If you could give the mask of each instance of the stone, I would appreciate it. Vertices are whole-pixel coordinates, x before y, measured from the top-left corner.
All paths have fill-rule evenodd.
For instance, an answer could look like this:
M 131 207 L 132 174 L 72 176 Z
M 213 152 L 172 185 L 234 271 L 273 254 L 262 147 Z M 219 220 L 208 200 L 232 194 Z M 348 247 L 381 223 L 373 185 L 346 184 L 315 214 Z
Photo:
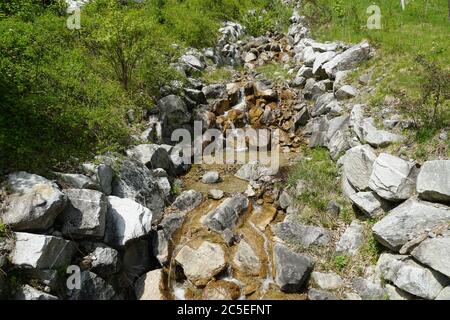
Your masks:
M 425 265 L 426 265 L 450 278 L 450 236 L 444 237 L 431 238 L 426 240 L 419 244 L 411 253 L 411 254 L 416 260 Z
M 362 300 L 362 299 L 358 294 L 351 292 L 346 292 L 344 295 L 345 299 L 343 300 L 358 301 Z
M 348 150 L 351 148 L 351 144 L 349 140 L 349 137 L 346 131 L 341 130 L 337 130 L 332 136 L 329 140 L 327 146 L 330 152 L 330 155 L 333 160 L 336 161 Z
M 196 250 L 186 245 L 179 251 L 175 257 L 175 261 L 183 268 L 184 273 L 188 279 L 190 281 L 196 286 L 203 287 L 208 283 L 210 279 L 221 272 L 226 266 L 225 252 L 220 245 L 206 241 L 204 241 Z
M 313 48 L 308 46 L 308 47 L 305 48 L 302 53 L 302 60 L 304 61 L 304 65 L 307 66 L 312 67 L 316 59 L 317 55 Z
M 275 281 L 282 291 L 288 293 L 292 293 L 299 292 L 302 288 L 306 280 L 309 276 L 314 266 L 314 261 L 310 257 L 303 254 L 299 254 L 292 251 L 287 247 L 278 243 L 274 245 L 273 253 L 274 255 L 275 277 Z
M 232 230 L 236 224 L 240 216 L 245 213 L 249 205 L 249 201 L 246 196 L 242 194 L 238 194 L 230 198 L 226 199 L 215 209 L 208 213 L 202 221 L 203 224 L 214 230 L 219 232 L 224 230 L 228 228 Z
M 370 58 L 370 46 L 368 42 L 363 42 L 357 45 L 356 45 L 337 55 L 330 61 L 323 65 L 323 69 L 325 70 L 329 77 L 334 78 L 338 71 L 343 71 L 350 70 L 356 67 L 360 63 Z
M 420 235 L 427 230 L 430 230 L 440 225 L 449 221 L 450 217 L 450 209 L 445 206 L 417 200 L 413 199 L 409 199 L 389 212 L 390 213 L 373 226 L 372 230 L 376 239 L 391 250 L 398 252 L 404 244 Z
M 58 220 L 62 221 L 62 232 L 65 236 L 77 239 L 88 238 L 103 238 L 105 231 L 107 205 L 105 197 L 101 192 L 93 190 L 83 189 L 68 189 L 64 191 L 68 198 L 68 202 L 65 209 L 58 219 Z
M 261 177 L 266 176 L 273 176 L 277 174 L 277 170 L 276 169 L 263 166 L 260 162 L 252 162 L 254 163 L 249 163 L 244 165 L 239 169 L 235 175 L 237 178 L 248 181 L 256 181 L 260 179 Z
M 105 242 L 113 247 L 123 247 L 130 241 L 146 235 L 151 231 L 152 219 L 153 216 L 151 211 L 138 203 L 130 199 L 122 199 L 114 196 L 110 196 L 107 198 L 108 204 L 108 208 L 106 221 Z
M 281 240 L 291 244 L 299 245 L 304 248 L 308 248 L 312 246 L 324 246 L 330 242 L 331 238 L 329 231 L 323 228 L 314 226 L 306 225 L 299 224 L 295 222 L 281 222 L 272 226 L 272 231 L 274 235 Z
M 162 136 L 165 141 L 170 142 L 173 131 L 177 129 L 181 128 L 185 125 L 189 124 L 192 119 L 191 114 L 189 113 L 186 105 L 181 98 L 175 95 L 169 95 L 159 100 L 157 104 L 162 124 Z
M 422 298 L 431 300 L 437 297 L 444 287 L 450 283 L 450 279 L 438 273 L 425 268 L 414 261 L 408 258 L 408 256 L 396 255 L 388 253 L 383 253 L 378 260 L 377 267 L 380 271 L 382 278 L 389 281 L 399 288 L 411 294 Z
M 334 290 L 338 289 L 343 286 L 343 282 L 341 277 L 338 275 L 334 273 L 333 273 L 312 272 L 311 277 L 311 279 L 314 283 L 316 285 L 321 289 L 326 290 Z
M 203 201 L 203 197 L 202 193 L 194 190 L 186 190 L 188 191 L 183 191 L 175 200 L 172 205 L 172 206 L 176 208 L 182 212 L 187 212 L 192 210 L 199 206 Z
M 329 292 L 312 288 L 313 289 L 309 289 L 308 294 L 308 299 L 311 300 L 339 300 L 335 295 Z
M 222 99 L 227 97 L 227 89 L 225 85 L 223 84 L 210 84 L 212 85 L 204 86 L 202 90 L 202 91 L 207 99 L 210 103 L 217 99 Z
M 165 148 L 159 145 L 155 144 L 141 144 L 130 149 L 126 151 L 128 157 L 134 158 L 140 162 L 145 165 L 150 169 L 163 169 L 170 175 L 174 175 L 174 167 L 168 152 Z
M 58 181 L 64 188 L 81 189 L 90 189 L 97 190 L 101 187 L 98 184 L 89 177 L 82 174 L 71 174 L 55 172 L 55 176 L 57 177 Z
M 434 161 L 426 161 L 423 165 L 417 179 L 417 192 L 422 199 L 434 202 L 443 202 L 450 203 L 450 160 L 436 160 Z
M 152 244 L 149 239 L 140 239 L 130 243 L 126 248 L 123 254 L 122 268 L 122 272 L 126 277 L 132 281 L 136 280 L 151 269 L 152 257 Z
M 297 77 L 310 78 L 314 77 L 313 76 L 313 69 L 305 66 L 302 66 L 299 70 L 297 74 Z
M 205 66 L 200 60 L 200 59 L 195 56 L 191 54 L 186 54 L 180 57 L 180 62 L 184 64 L 189 68 L 199 71 L 204 69 L 206 67 Z
M 216 171 L 209 171 L 204 174 L 202 178 L 202 182 L 206 184 L 214 184 L 219 182 L 220 180 L 220 176 L 218 172 Z
M 332 51 L 328 51 L 326 52 L 318 53 L 316 56 L 313 66 L 312 71 L 313 74 L 320 74 L 322 69 L 322 65 L 327 62 L 334 58 L 336 56 L 336 52 Z
M 234 268 L 244 275 L 253 276 L 258 276 L 261 270 L 262 265 L 260 260 L 258 256 L 255 252 L 251 245 L 246 241 L 243 238 L 238 245 L 232 261 Z
M 121 263 L 118 251 L 105 245 L 101 244 L 97 244 L 94 250 L 90 254 L 82 259 L 90 262 L 92 272 L 103 277 L 107 277 L 120 271 Z
M 166 265 L 168 261 L 169 257 L 169 244 L 173 234 L 181 227 L 185 219 L 185 214 L 181 212 L 178 212 L 167 215 L 166 214 L 159 225 L 160 230 L 157 231 L 157 236 L 153 244 L 153 250 L 158 260 L 162 265 Z
M 57 268 L 69 265 L 75 251 L 75 246 L 73 242 L 51 236 L 33 234 L 27 233 L 17 232 L 14 233 L 15 245 L 11 255 L 11 260 L 12 264 L 23 268 L 48 269 Z
M 257 60 L 257 56 L 252 52 L 248 52 L 245 56 L 244 61 L 246 63 L 252 62 L 256 60 Z
M 364 300 L 385 300 L 386 296 L 385 290 L 379 282 L 373 282 L 367 279 L 360 277 L 356 277 L 352 282 L 353 287 L 360 297 Z
M 341 211 L 341 208 L 339 204 L 334 200 L 330 200 L 327 206 L 327 212 L 332 214 L 336 216 L 340 216 L 339 215 Z
M 158 269 L 149 272 L 138 279 L 135 284 L 135 293 L 138 300 L 166 300 L 164 292 L 163 284 L 164 274 L 163 269 Z
M 345 83 L 347 76 L 349 73 L 349 71 L 337 71 L 335 75 L 335 79 L 333 85 L 333 92 L 337 92 L 341 87 L 345 85 Z
M 114 171 L 111 166 L 104 163 L 97 165 L 90 163 L 86 163 L 81 166 L 83 171 L 92 179 L 95 183 L 100 185 L 100 190 L 106 195 L 111 195 L 112 191 L 112 182 L 114 174 Z
M 405 137 L 382 130 L 380 130 L 375 127 L 373 118 L 366 118 L 354 123 L 354 130 L 360 140 L 367 143 L 376 148 L 381 147 L 386 147 L 393 143 L 402 142 Z
M 371 147 L 367 145 L 360 145 L 362 146 L 357 146 L 351 149 L 346 152 L 345 157 L 343 168 L 343 172 L 348 181 L 354 189 L 361 191 L 366 191 L 369 187 L 369 180 L 371 176 L 373 168 L 373 164 L 377 158 L 376 155 Z
M 355 255 L 364 243 L 364 226 L 355 220 L 349 226 L 341 237 L 339 241 L 336 246 L 336 253 L 342 254 L 342 253 L 346 254 Z
M 416 297 L 394 286 L 389 284 L 385 284 L 385 288 L 386 294 L 390 301 L 391 300 L 396 301 L 408 300 L 412 300 Z
M 280 195 L 278 200 L 280 207 L 284 210 L 285 210 L 294 203 L 291 196 L 288 191 L 284 190 Z
M 43 292 L 34 288 L 29 285 L 26 284 L 19 287 L 14 294 L 13 300 L 26 300 L 30 301 L 35 300 L 43 301 L 52 300 L 59 300 L 56 296 Z
M 315 117 L 325 114 L 329 112 L 334 102 L 335 104 L 336 102 L 332 93 L 325 93 L 318 98 L 315 104 L 314 108 L 311 113 L 312 116 Z
M 18 231 L 44 231 L 52 226 L 56 218 L 64 208 L 66 203 L 66 196 L 61 192 L 56 184 L 40 176 L 24 172 L 16 172 L 9 175 L 7 181 L 8 195 L 5 201 L 6 205 L 6 209 L 0 213 L 0 219 L 13 230 Z
M 348 85 L 345 85 L 341 87 L 335 92 L 335 96 L 338 101 L 349 99 L 356 97 L 358 93 L 358 90 L 352 86 Z
M 369 182 L 369 187 L 381 197 L 391 201 L 399 201 L 407 199 L 412 196 L 416 188 L 416 179 L 418 171 L 414 162 L 409 162 L 397 157 L 385 153 L 381 153 L 373 164 L 373 170 Z
M 224 196 L 224 192 L 221 190 L 215 189 L 211 189 L 208 193 L 209 198 L 216 200 L 221 200 Z
M 155 176 L 144 164 L 132 159 L 126 159 L 119 162 L 113 185 L 113 190 L 112 195 L 121 198 L 128 198 L 137 202 L 150 209 L 155 216 L 155 219 L 160 216 L 168 201 L 160 189 Z
M 88 271 L 81 272 L 80 285 L 79 289 L 69 289 L 67 293 L 69 300 L 117 300 L 118 298 L 112 286 L 102 279 L 93 273 Z
M 355 206 L 359 209 L 366 215 L 372 218 L 377 218 L 385 214 L 386 210 L 387 212 L 391 206 L 382 199 L 376 194 L 373 192 L 359 192 L 350 196 L 350 199 Z
M 450 300 L 450 286 L 448 286 L 444 288 L 435 299 L 436 300 L 446 300 L 446 301 Z
M 231 300 L 235 300 L 239 299 L 241 295 L 240 290 L 240 286 L 233 282 L 224 280 L 220 280 L 216 281 L 210 281 L 203 291 L 202 300 L 219 300 L 224 301 Z

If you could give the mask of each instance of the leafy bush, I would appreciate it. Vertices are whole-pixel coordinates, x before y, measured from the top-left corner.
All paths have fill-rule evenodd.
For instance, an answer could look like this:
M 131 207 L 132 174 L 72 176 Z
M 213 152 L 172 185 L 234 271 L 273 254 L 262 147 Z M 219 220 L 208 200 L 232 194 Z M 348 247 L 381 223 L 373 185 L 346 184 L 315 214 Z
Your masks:
M 267 31 L 285 31 L 289 24 L 289 19 L 293 12 L 279 0 L 273 0 L 268 3 L 264 8 L 248 11 L 243 17 L 242 21 L 248 33 L 253 36 L 258 36 L 265 33 Z

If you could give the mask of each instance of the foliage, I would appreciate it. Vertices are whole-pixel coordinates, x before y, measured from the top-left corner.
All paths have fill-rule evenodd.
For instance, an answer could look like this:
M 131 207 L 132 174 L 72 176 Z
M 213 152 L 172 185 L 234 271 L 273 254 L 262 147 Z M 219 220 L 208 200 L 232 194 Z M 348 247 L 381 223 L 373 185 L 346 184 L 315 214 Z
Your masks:
M 335 268 L 339 271 L 341 271 L 344 269 L 345 269 L 349 262 L 349 258 L 346 256 L 342 255 L 338 255 L 334 257 L 334 264 Z
M 252 10 L 246 13 L 243 17 L 242 21 L 247 30 L 248 33 L 253 36 L 258 36 L 264 34 L 267 30 L 276 31 L 285 31 L 289 24 L 289 19 L 292 15 L 292 11 L 285 5 L 279 0 L 270 1 L 266 7 L 256 10 Z

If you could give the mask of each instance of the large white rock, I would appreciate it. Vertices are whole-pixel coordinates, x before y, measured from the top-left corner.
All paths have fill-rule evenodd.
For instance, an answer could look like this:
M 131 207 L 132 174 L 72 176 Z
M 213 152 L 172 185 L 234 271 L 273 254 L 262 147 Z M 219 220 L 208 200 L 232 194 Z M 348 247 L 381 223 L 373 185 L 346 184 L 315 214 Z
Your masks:
M 40 176 L 23 172 L 17 172 L 9 175 L 7 182 L 8 190 L 9 194 L 6 200 L 6 210 L 0 214 L 0 219 L 4 224 L 9 225 L 14 231 L 35 230 L 40 230 L 44 231 L 52 226 L 59 213 L 63 210 L 66 203 L 66 196 L 61 192 L 56 184 Z
M 277 174 L 277 170 L 276 170 L 272 168 L 266 167 L 259 162 L 255 162 L 253 163 L 245 164 L 239 169 L 235 175 L 237 178 L 248 181 L 255 181 L 259 179 L 264 176 L 272 176 Z
M 361 192 L 350 195 L 350 199 L 355 206 L 359 208 L 362 212 L 372 218 L 376 218 L 379 217 L 385 213 L 385 209 L 390 208 L 385 201 L 384 201 L 377 195 L 373 192 Z
M 399 201 L 407 199 L 414 194 L 416 187 L 416 180 L 418 171 L 414 162 L 409 162 L 397 157 L 385 153 L 381 153 L 373 164 L 373 170 L 371 176 L 370 175 L 369 187 L 381 197 L 391 201 Z
M 206 241 L 204 241 L 196 250 L 187 245 L 182 248 L 175 257 L 175 261 L 182 267 L 185 275 L 194 285 L 201 287 L 206 285 L 209 281 L 213 277 L 222 271 L 226 266 L 225 252 L 220 245 Z
M 369 59 L 370 53 L 370 46 L 368 42 L 361 42 L 363 43 L 354 46 L 348 49 L 342 53 L 337 55 L 330 61 L 323 65 L 323 67 L 327 74 L 332 78 L 335 78 L 336 72 L 349 70 L 354 68 L 361 62 Z
M 450 236 L 445 236 L 447 237 L 432 238 L 424 241 L 411 252 L 411 255 L 417 260 L 423 264 L 428 266 L 450 278 Z
M 343 282 L 342 278 L 338 275 L 334 273 L 333 273 L 312 272 L 311 276 L 311 280 L 321 289 L 326 290 L 334 290 L 339 288 L 343 286 Z
M 417 191 L 422 199 L 431 201 L 444 202 L 450 202 L 450 160 L 437 160 L 433 161 L 426 161 L 422 167 L 417 179 Z
M 105 242 L 114 247 L 119 247 L 124 246 L 131 240 L 139 238 L 146 235 L 151 231 L 152 219 L 152 213 L 149 209 L 130 199 L 122 199 L 114 196 L 110 196 L 107 198 L 108 204 L 108 208 L 106 222 Z
M 373 164 L 377 158 L 376 155 L 371 147 L 367 145 L 360 145 L 362 146 L 357 146 L 347 151 L 344 162 L 343 169 L 344 176 L 347 178 L 349 183 L 356 189 L 360 191 L 364 191 L 368 189 L 369 185 L 369 180 L 372 173 L 373 168 Z
M 137 280 L 135 286 L 135 290 L 136 296 L 138 300 L 165 300 L 165 297 L 163 287 L 163 282 L 164 274 L 162 269 L 158 269 L 149 272 L 141 277 Z
M 450 217 L 450 209 L 446 206 L 410 199 L 389 212 L 389 214 L 373 226 L 372 230 L 378 241 L 389 248 L 394 251 L 399 251 L 404 244 L 420 235 L 426 231 L 434 228 L 449 221 Z
M 413 295 L 426 299 L 435 299 L 445 286 L 449 284 L 450 279 L 438 273 L 423 267 L 406 256 L 385 253 L 380 256 L 377 266 L 383 279 L 390 281 L 399 288 Z
M 105 197 L 101 192 L 93 190 L 83 189 L 69 189 L 65 191 L 69 201 L 59 219 L 62 221 L 62 233 L 67 236 L 75 238 L 93 237 L 94 238 L 103 238 L 105 230 L 107 205 Z
M 323 228 L 315 226 L 308 225 L 304 225 L 294 222 L 285 221 L 274 225 L 272 225 L 272 231 L 275 237 L 284 242 L 295 245 L 300 246 L 304 248 L 308 248 L 312 246 L 323 246 L 328 244 L 331 240 L 331 236 L 329 231 Z
M 63 239 L 51 236 L 33 234 L 27 233 L 17 232 L 14 233 L 15 241 L 15 245 L 11 255 L 11 260 L 12 264 L 24 268 L 47 269 L 57 269 L 57 268 L 69 265 L 75 251 L 74 243 Z

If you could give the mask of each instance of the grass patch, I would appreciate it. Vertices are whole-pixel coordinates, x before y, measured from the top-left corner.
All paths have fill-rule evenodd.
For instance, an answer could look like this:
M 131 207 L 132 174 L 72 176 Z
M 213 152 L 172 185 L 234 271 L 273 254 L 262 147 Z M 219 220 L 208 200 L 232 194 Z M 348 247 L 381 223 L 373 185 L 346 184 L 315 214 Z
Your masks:
M 225 67 L 220 67 L 208 72 L 205 72 L 202 77 L 205 82 L 209 84 L 224 83 L 228 83 L 232 81 L 233 80 L 233 76 L 236 72 L 233 68 Z
M 330 228 L 335 228 L 338 218 L 348 223 L 353 219 L 354 214 L 350 204 L 343 196 L 341 192 L 341 183 L 337 166 L 330 157 L 329 152 L 323 148 L 310 149 L 306 148 L 302 151 L 303 159 L 291 169 L 288 180 L 288 185 L 295 189 L 299 184 L 303 185 L 297 193 L 295 200 L 300 209 L 299 218 L 302 222 L 320 225 Z M 339 217 L 327 211 L 328 205 L 331 200 L 337 201 L 341 208 L 341 212 Z
M 292 77 L 288 74 L 288 70 L 284 68 L 285 67 L 281 64 L 277 63 L 268 63 L 260 67 L 259 65 L 256 69 L 257 73 L 263 74 L 265 79 L 268 79 L 272 81 L 283 80 L 287 80 L 291 78 Z

